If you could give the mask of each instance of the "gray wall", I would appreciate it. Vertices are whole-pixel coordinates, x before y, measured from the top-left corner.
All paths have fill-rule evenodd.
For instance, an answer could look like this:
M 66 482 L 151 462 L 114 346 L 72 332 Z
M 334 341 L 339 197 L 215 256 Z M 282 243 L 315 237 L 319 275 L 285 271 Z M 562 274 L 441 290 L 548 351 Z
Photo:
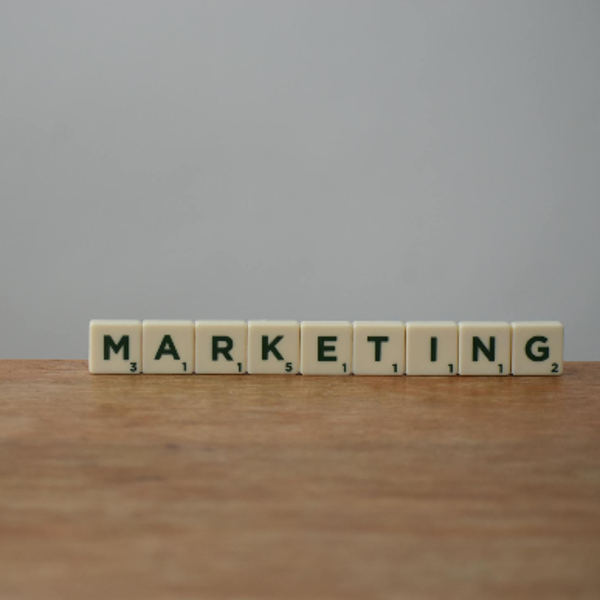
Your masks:
M 0 357 L 85 357 L 90 318 L 487 319 L 560 319 L 566 324 L 566 359 L 600 360 L 600 1 L 576 1 L 250 2 L 0 2 Z

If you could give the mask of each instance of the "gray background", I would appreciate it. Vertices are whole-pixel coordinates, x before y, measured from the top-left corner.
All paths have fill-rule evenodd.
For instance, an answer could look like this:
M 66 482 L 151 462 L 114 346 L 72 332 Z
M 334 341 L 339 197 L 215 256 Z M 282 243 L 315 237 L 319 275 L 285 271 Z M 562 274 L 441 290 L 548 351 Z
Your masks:
M 496 320 L 559 319 L 566 325 L 566 359 L 600 360 L 600 1 L 591 1 L 252 2 L 0 2 L 0 357 L 86 357 L 89 318 L 491 319 Z

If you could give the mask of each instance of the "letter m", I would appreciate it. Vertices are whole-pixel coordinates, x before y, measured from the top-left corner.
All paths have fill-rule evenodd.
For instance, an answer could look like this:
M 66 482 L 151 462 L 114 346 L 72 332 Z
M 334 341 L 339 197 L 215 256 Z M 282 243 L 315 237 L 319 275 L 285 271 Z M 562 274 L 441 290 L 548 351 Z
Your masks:
M 104 335 L 104 360 L 110 360 L 110 356 L 111 350 L 116 354 L 118 354 L 122 348 L 123 350 L 123 360 L 129 360 L 129 335 L 123 335 L 117 344 L 110 335 Z

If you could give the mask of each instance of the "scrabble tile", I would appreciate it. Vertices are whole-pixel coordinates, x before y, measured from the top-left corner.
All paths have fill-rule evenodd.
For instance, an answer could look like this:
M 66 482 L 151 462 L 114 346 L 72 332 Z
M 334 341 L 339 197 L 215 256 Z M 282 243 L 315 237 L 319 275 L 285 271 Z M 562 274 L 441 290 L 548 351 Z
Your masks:
M 265 321 L 248 321 L 248 373 L 255 374 L 295 374 L 299 373 L 300 345 L 300 326 L 298 321 Z
M 353 347 L 353 374 L 358 375 L 403 375 L 405 359 L 405 328 L 404 323 L 397 321 L 356 321 L 353 325 L 354 330 Z
M 143 325 L 143 372 L 147 374 L 192 374 L 194 370 L 194 325 L 192 321 L 182 320 L 144 320 Z
M 341 321 L 306 321 L 301 323 L 301 361 L 300 370 L 303 375 L 349 375 L 352 371 L 352 354 L 353 328 L 351 322 Z
M 138 374 L 142 372 L 142 323 L 138 320 L 92 320 L 90 324 L 89 337 L 89 360 L 88 365 L 90 373 L 99 374 Z
M 246 374 L 247 334 L 247 325 L 245 321 L 228 320 L 220 321 L 201 320 L 196 322 L 196 373 L 209 374 Z
M 509 322 L 459 322 L 459 375 L 489 376 L 505 376 L 510 375 L 511 369 L 510 359 L 511 347 L 511 328 Z
M 563 359 L 564 329 L 562 324 L 557 321 L 530 321 L 526 322 L 512 322 L 512 375 L 561 375 L 563 371 Z
M 457 374 L 458 343 L 458 328 L 456 323 L 448 321 L 428 322 L 416 321 L 406 323 L 406 375 L 436 375 L 451 376 Z

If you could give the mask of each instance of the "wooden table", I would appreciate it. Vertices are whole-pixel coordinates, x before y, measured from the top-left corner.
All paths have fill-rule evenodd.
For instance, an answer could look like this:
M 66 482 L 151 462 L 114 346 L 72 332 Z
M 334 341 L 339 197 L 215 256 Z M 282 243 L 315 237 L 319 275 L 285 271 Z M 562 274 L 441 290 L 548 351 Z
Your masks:
M 141 599 L 170 598 L 308 599 L 401 598 L 600 598 L 600 363 L 568 363 L 562 378 L 340 378 L 243 376 L 90 376 L 83 361 L 0 361 L 0 599 Z

